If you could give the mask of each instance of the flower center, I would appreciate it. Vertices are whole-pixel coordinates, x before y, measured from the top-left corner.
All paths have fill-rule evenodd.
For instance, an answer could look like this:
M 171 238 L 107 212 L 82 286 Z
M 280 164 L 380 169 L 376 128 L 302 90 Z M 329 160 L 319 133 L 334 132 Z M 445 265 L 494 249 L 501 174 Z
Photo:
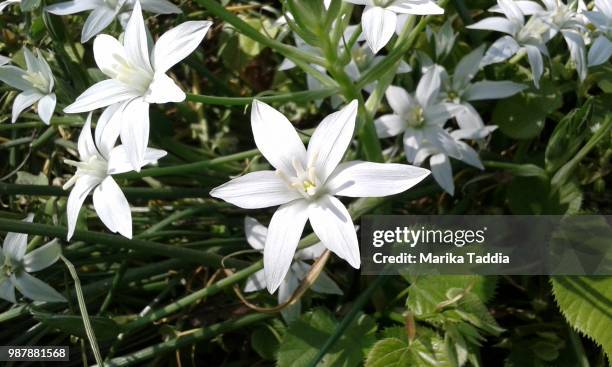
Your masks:
M 114 62 L 109 69 L 102 70 L 104 73 L 117 80 L 135 89 L 143 95 L 144 95 L 149 88 L 154 76 L 152 72 L 143 69 L 132 64 L 129 60 L 125 59 L 119 55 L 115 54 L 113 57 Z
M 40 70 L 36 72 L 29 72 L 23 75 L 23 79 L 29 83 L 35 88 L 42 93 L 46 94 L 50 92 L 50 83 Z
M 316 154 L 311 157 L 306 168 L 304 168 L 299 160 L 295 158 L 292 161 L 294 172 L 293 176 L 288 175 L 284 172 L 278 169 L 276 173 L 289 187 L 299 192 L 305 199 L 312 199 L 321 193 L 321 182 L 316 174 L 316 168 L 314 164 L 317 155 Z
M 79 162 L 71 160 L 64 160 L 64 163 L 78 168 L 74 176 L 71 178 L 64 184 L 63 189 L 65 190 L 69 188 L 74 185 L 78 178 L 84 175 L 94 176 L 99 178 L 100 180 L 104 179 L 107 175 L 108 167 L 108 162 L 94 155 L 86 161 Z
M 410 111 L 406 117 L 406 121 L 409 127 L 415 128 L 419 128 L 423 126 L 425 122 L 425 120 L 424 109 L 420 106 L 416 106 Z
M 535 17 L 531 17 L 524 27 L 521 28 L 517 34 L 516 39 L 520 44 L 535 43 L 541 43 L 543 40 L 543 36 L 549 29 L 549 25 Z
M 446 94 L 446 100 L 450 102 L 459 103 L 461 99 L 460 95 L 457 91 L 453 90 L 449 90 Z

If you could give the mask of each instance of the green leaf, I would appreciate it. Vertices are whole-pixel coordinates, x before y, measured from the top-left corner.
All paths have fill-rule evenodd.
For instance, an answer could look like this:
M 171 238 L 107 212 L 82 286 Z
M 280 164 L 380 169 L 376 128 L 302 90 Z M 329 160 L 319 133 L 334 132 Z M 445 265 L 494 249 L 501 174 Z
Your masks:
M 34 311 L 32 313 L 34 318 L 41 322 L 42 324 L 52 328 L 60 330 L 71 335 L 74 335 L 80 338 L 86 339 L 87 337 L 83 324 L 83 321 L 81 317 L 76 315 L 60 315 L 45 313 Z M 104 340 L 114 339 L 122 330 L 120 326 L 111 319 L 103 317 L 90 317 L 91 324 L 97 338 Z
M 421 316 L 435 312 L 440 303 L 448 300 L 447 293 L 450 289 L 455 288 L 465 289 L 471 286 L 471 292 L 477 296 L 483 302 L 487 302 L 493 297 L 496 285 L 496 277 L 489 277 L 470 275 L 465 276 L 447 275 L 445 276 L 434 275 L 426 276 L 410 277 L 411 283 L 408 298 L 406 304 L 417 316 Z
M 515 139 L 530 139 L 536 137 L 544 127 L 546 118 L 548 114 L 556 110 L 562 106 L 562 101 L 561 96 L 555 86 L 548 82 L 543 82 L 539 90 L 535 89 L 531 89 L 498 102 L 493 112 L 492 119 L 493 123 L 499 126 L 499 129 L 508 136 Z
M 337 327 L 338 323 L 330 312 L 324 309 L 316 309 L 305 314 L 290 325 L 278 351 L 277 366 L 282 367 L 289 366 L 294 367 L 307 366 Z M 318 366 L 340 366 L 347 367 L 361 365 L 366 351 L 375 341 L 376 324 L 368 315 L 361 314 L 356 318 L 325 356 Z
M 251 335 L 251 346 L 263 359 L 270 360 L 274 360 L 277 352 L 280 346 L 280 342 L 285 332 L 285 326 L 278 320 L 273 320 L 272 324 L 268 324 L 255 330 Z
M 397 337 L 389 337 L 381 340 L 376 343 L 369 352 L 364 367 L 434 367 L 449 366 L 444 342 L 439 335 L 430 329 L 421 326 L 417 330 L 417 338 L 410 343 L 405 335 L 405 332 Z M 397 328 L 393 328 L 385 334 L 394 334 L 398 332 Z
M 34 175 L 28 172 L 22 171 L 17 172 L 17 177 L 15 182 L 16 184 L 31 185 L 37 185 L 48 186 L 48 178 L 41 171 L 38 175 Z
M 417 366 L 416 358 L 413 351 L 407 342 L 396 338 L 387 338 L 377 342 L 368 354 L 365 364 L 366 367 L 408 367 Z
M 577 277 L 560 276 L 552 278 L 553 292 L 558 305 L 570 325 L 583 334 L 591 338 L 602 347 L 609 359 L 612 358 L 612 334 L 610 330 L 612 319 L 612 277 Z

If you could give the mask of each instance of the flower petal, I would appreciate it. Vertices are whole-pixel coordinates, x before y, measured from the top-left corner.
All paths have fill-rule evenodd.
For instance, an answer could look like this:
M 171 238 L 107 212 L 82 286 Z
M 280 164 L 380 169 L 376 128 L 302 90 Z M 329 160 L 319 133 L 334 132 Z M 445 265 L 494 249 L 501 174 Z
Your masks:
M 109 176 L 104 179 L 98 187 L 94 190 L 93 197 L 93 202 L 96 212 L 104 224 L 114 233 L 119 233 L 125 237 L 132 239 L 132 219 L 130 207 L 125 196 L 113 178 Z
M 405 130 L 406 126 L 406 122 L 399 116 L 394 114 L 390 114 L 381 116 L 377 119 L 374 122 L 378 137 L 382 138 L 386 138 L 396 136 L 400 134 Z
M 396 29 L 397 17 L 396 13 L 378 6 L 367 6 L 362 15 L 361 21 L 367 44 L 375 54 L 387 44 L 392 37 Z
M 586 48 L 584 40 L 582 35 L 578 31 L 572 30 L 565 30 L 564 28 L 561 32 L 570 51 L 570 58 L 574 63 L 579 77 L 581 81 L 585 80 L 587 73 Z
M 501 17 L 489 17 L 472 24 L 465 27 L 469 29 L 482 30 L 486 30 L 502 32 L 512 36 L 516 33 L 517 29 L 515 25 L 509 20 L 505 18 Z
M 101 0 L 73 0 L 50 5 L 45 7 L 45 11 L 57 15 L 67 15 L 74 14 L 85 11 L 91 10 L 103 4 Z
M 357 100 L 353 100 L 343 109 L 328 116 L 320 123 L 314 132 L 309 142 L 307 153 L 307 159 L 310 164 L 314 164 L 319 178 L 324 182 L 333 171 L 342 159 L 351 141 L 355 127 L 355 123 L 358 106 Z
M 380 197 L 398 194 L 409 189 L 417 184 L 430 174 L 429 170 L 404 164 L 380 163 L 354 161 L 341 164 L 330 178 L 327 186 L 331 194 L 336 195 L 354 197 Z
M 111 36 L 103 34 L 96 37 L 93 44 L 94 58 L 99 69 L 106 75 L 111 78 L 116 77 L 122 65 L 128 63 L 128 57 L 124 47 L 118 40 Z
M 279 288 L 278 303 L 281 304 L 287 302 L 291 297 L 295 291 L 299 286 L 299 282 L 297 278 L 288 276 L 282 283 Z M 281 314 L 284 320 L 288 323 L 290 323 L 298 319 L 301 312 L 301 301 L 297 300 L 294 304 L 288 306 L 281 310 Z
M 271 220 L 264 250 L 264 266 L 267 289 L 271 294 L 275 292 L 285 277 L 291 265 L 295 252 L 306 222 L 309 213 L 307 201 L 300 200 L 280 206 L 273 216 Z
M 108 174 L 113 175 L 132 171 L 133 168 L 128 151 L 124 145 L 120 145 L 112 149 L 109 155 L 108 164 Z M 167 155 L 167 152 L 163 150 L 151 148 L 146 148 L 143 162 L 143 166 L 156 163 L 160 159 Z
M 410 114 L 417 102 L 406 90 L 400 87 L 394 86 L 389 86 L 385 92 L 385 94 L 387 101 L 395 113 L 400 116 L 406 116 Z
M 212 24 L 210 21 L 188 21 L 177 26 L 164 33 L 155 44 L 153 52 L 153 67 L 156 73 L 165 72 L 192 53 L 199 45 L 203 40 L 205 36 Z
M 454 184 L 453 179 L 452 170 L 448 156 L 442 153 L 431 155 L 430 160 L 430 167 L 434 178 L 443 189 L 451 195 L 454 195 Z
M 255 273 L 250 276 L 247 280 L 244 288 L 243 289 L 244 292 L 252 292 L 261 290 L 266 288 L 265 273 L 264 268 Z
M 544 71 L 544 67 L 542 55 L 540 51 L 536 46 L 530 45 L 525 45 L 524 47 L 527 52 L 528 60 L 531 68 L 533 81 L 536 88 L 539 88 L 539 81 Z
M 453 75 L 453 88 L 456 90 L 460 90 L 464 89 L 479 71 L 480 63 L 484 55 L 485 50 L 484 46 L 480 46 L 462 58 L 459 62 L 455 68 Z
M 0 298 L 12 303 L 16 303 L 15 290 L 15 288 L 13 284 L 9 279 L 4 277 L 0 277 Z M 0 12 L 1 10 L 1 3 L 0 5 Z
M 26 297 L 35 301 L 56 302 L 67 302 L 66 298 L 46 283 L 31 275 L 23 271 L 16 274 L 11 275 L 11 280 L 15 287 Z
M 163 73 L 155 73 L 155 75 L 144 97 L 146 102 L 160 104 L 172 102 L 181 102 L 186 99 L 186 95 L 182 90 L 175 82 L 175 81 Z
M 121 130 L 122 114 L 128 102 L 123 102 L 121 103 L 114 104 L 105 108 L 99 118 L 96 126 L 94 135 L 95 137 L 95 143 L 104 159 L 108 160 L 112 150 L 115 146 Z
M 479 114 L 473 106 L 467 102 L 465 102 L 460 105 L 461 109 L 456 112 L 454 116 L 456 119 L 458 124 L 461 129 L 479 129 L 483 127 L 484 123 L 482 119 Z
M 318 242 L 318 243 L 312 246 L 303 249 L 298 251 L 296 254 L 296 258 L 303 260 L 314 260 L 321 256 L 326 249 L 326 247 L 320 242 Z
M 245 209 L 254 209 L 270 207 L 288 203 L 302 197 L 297 191 L 289 188 L 286 182 L 281 179 L 274 171 L 260 171 L 250 173 L 232 180 L 214 189 L 210 193 L 211 196 L 218 198 Z
M 121 115 L 121 129 L 120 134 L 122 143 L 127 151 L 129 160 L 134 170 L 138 172 L 146 163 L 145 158 L 149 137 L 150 122 L 149 119 L 149 104 L 145 102 L 140 98 L 136 98 L 127 104 Z
M 101 157 L 94 143 L 93 138 L 91 132 L 91 123 L 92 113 L 89 113 L 85 123 L 81 130 L 78 140 L 77 149 L 78 147 L 79 157 L 82 161 L 86 161 L 93 157 Z
M 92 111 L 100 108 L 109 106 L 113 104 L 129 100 L 138 97 L 138 91 L 123 83 L 112 79 L 108 79 L 97 83 L 90 87 L 78 97 L 75 102 L 68 106 L 64 110 L 65 113 L 79 113 Z
M 97 177 L 89 175 L 81 175 L 77 180 L 68 197 L 67 204 L 67 214 L 68 230 L 67 239 L 69 242 L 74 233 L 79 213 L 84 201 L 93 188 L 101 182 L 101 179 Z
M 438 15 L 444 13 L 444 9 L 437 5 L 434 1 L 426 0 L 399 0 L 394 2 L 385 9 L 398 13 L 406 14 L 423 15 Z
M 20 263 L 24 256 L 27 249 L 27 239 L 28 235 L 24 233 L 8 232 L 3 242 L 3 249 L 4 255 L 8 257 L 12 260 Z M 30 214 L 22 221 L 27 222 L 32 222 L 33 218 L 33 214 Z
M 58 260 L 61 253 L 61 247 L 57 240 L 54 240 L 38 248 L 24 256 L 23 263 L 25 271 L 30 272 L 35 272 L 47 268 Z
M 359 269 L 361 262 L 358 241 L 352 220 L 345 206 L 336 198 L 326 194 L 308 207 L 308 216 L 314 232 L 325 246 L 341 258 L 345 260 L 353 267 Z
M 247 216 L 244 223 L 245 228 L 245 232 L 247 243 L 254 249 L 263 251 L 268 232 L 267 228 L 254 218 Z
M 48 125 L 50 124 L 50 121 L 54 112 L 56 104 L 56 97 L 55 93 L 51 93 L 42 97 L 39 101 L 37 107 L 39 116 L 44 123 Z
M 134 64 L 146 71 L 152 71 L 150 60 L 147 36 L 140 1 L 135 1 L 132 13 L 125 30 L 123 42 L 127 56 L 132 62 Z
M 509 81 L 491 81 L 485 80 L 474 83 L 468 87 L 465 93 L 462 97 L 466 100 L 470 101 L 481 100 L 506 98 L 518 93 L 528 88 L 526 85 L 521 84 Z
M 33 88 L 31 84 L 24 78 L 27 75 L 25 71 L 17 67 L 10 65 L 6 65 L 1 67 L 0 68 L 0 81 L 5 83 L 14 88 L 24 91 Z
M 439 94 L 441 86 L 441 77 L 443 70 L 440 66 L 434 65 L 427 70 L 427 71 L 421 78 L 416 89 L 415 96 L 419 104 L 424 108 L 434 103 L 436 100 Z
M 608 60 L 612 54 L 612 42 L 605 35 L 601 35 L 595 39 L 590 48 L 588 54 L 588 66 L 591 67 L 596 66 L 602 64 Z
M 306 150 L 296 131 L 286 117 L 270 106 L 260 101 L 254 100 L 252 105 L 251 116 L 251 123 L 255 142 L 259 150 L 273 167 L 286 173 L 294 173 L 293 164 L 294 160 L 302 164 L 303 168 L 306 164 Z
M 182 12 L 180 8 L 170 2 L 166 0 L 140 0 L 141 5 L 143 10 L 149 12 L 157 14 L 181 14 Z
M 81 43 L 85 43 L 95 36 L 101 32 L 112 23 L 117 13 L 115 11 L 104 5 L 105 6 L 96 7 L 90 14 L 84 23 L 81 35 Z
M 16 122 L 20 114 L 26 109 L 30 107 L 44 96 L 41 93 L 35 90 L 30 89 L 23 92 L 16 96 L 13 103 L 12 114 L 12 123 Z
M 506 60 L 518 52 L 520 48 L 519 44 L 510 36 L 504 36 L 495 41 L 489 48 L 482 59 L 480 66 L 481 68 L 491 64 L 498 63 Z

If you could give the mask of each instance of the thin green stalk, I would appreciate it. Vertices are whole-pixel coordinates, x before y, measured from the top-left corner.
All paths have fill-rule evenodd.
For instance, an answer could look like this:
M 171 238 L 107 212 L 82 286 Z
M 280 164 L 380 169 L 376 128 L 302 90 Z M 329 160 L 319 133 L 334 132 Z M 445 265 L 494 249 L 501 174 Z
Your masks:
M 81 283 L 74 266 L 71 262 L 62 255 L 60 257 L 67 267 L 73 279 L 80 311 L 87 337 L 94 355 L 96 362 L 99 366 L 103 367 L 103 359 L 100 352 L 96 337 L 90 322 L 86 304 L 81 287 Z
M 367 289 L 358 296 L 349 312 L 343 319 L 334 332 L 326 341 L 317 354 L 310 362 L 307 366 L 311 367 L 316 367 L 327 353 L 341 337 L 368 300 L 369 300 L 374 291 L 384 284 L 389 277 L 382 275 L 378 275 L 376 279 L 369 285 Z
M 153 358 L 158 355 L 167 353 L 193 344 L 199 341 L 210 339 L 220 334 L 231 331 L 241 329 L 274 316 L 273 314 L 263 313 L 253 313 L 235 320 L 230 320 L 208 326 L 188 332 L 183 335 L 167 341 L 154 345 L 148 347 L 124 356 L 114 358 L 104 364 L 108 367 L 112 367 L 127 366 L 136 364 L 143 365 L 145 361 Z
M 187 262 L 218 268 L 221 267 L 222 257 L 219 255 L 182 247 L 161 244 L 154 242 L 135 239 L 130 239 L 117 235 L 113 235 L 95 232 L 76 230 L 72 241 L 82 241 L 92 243 L 97 243 L 112 247 L 117 247 L 135 250 L 146 256 L 157 255 L 180 259 Z M 23 233 L 33 235 L 39 235 L 60 238 L 66 238 L 67 230 L 65 227 L 35 223 L 29 223 L 21 221 L 5 219 L 0 219 L 0 231 Z M 226 261 L 226 265 L 239 268 L 243 267 L 245 263 L 238 260 L 230 259 Z
M 209 198 L 209 188 L 181 188 L 177 187 L 155 188 L 127 187 L 122 189 L 127 198 L 146 200 L 172 200 L 188 198 Z M 63 197 L 69 195 L 70 191 L 64 190 L 60 187 L 56 186 L 30 185 L 12 184 L 0 183 L 0 195 L 19 195 L 50 196 Z
M 223 97 L 202 95 L 190 94 L 187 95 L 187 100 L 193 102 L 204 103 L 210 105 L 222 105 L 226 106 L 247 105 L 251 103 L 255 99 L 268 103 L 277 102 L 306 102 L 326 98 L 337 93 L 339 88 L 326 88 L 321 90 L 311 91 L 305 91 L 289 93 L 257 96 L 253 97 Z

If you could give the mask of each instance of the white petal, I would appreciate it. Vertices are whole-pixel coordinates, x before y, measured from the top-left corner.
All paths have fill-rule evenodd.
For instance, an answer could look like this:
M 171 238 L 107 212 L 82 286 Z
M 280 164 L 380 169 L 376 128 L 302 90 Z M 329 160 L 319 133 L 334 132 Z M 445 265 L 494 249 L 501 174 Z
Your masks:
M 415 129 L 409 128 L 404 132 L 403 141 L 406 158 L 408 162 L 414 162 L 414 160 L 418 151 L 422 146 L 422 129 Z
M 526 85 L 521 84 L 509 81 L 486 81 L 480 81 L 473 84 L 468 87 L 465 93 L 462 97 L 466 100 L 471 101 L 493 99 L 500 99 L 509 97 L 522 91 L 528 88 Z
M 128 58 L 136 65 L 146 71 L 152 71 L 150 60 L 146 29 L 145 28 L 140 1 L 136 1 L 132 13 L 125 30 L 123 42 Z
M 56 94 L 52 93 L 42 97 L 39 101 L 37 106 L 39 115 L 41 119 L 45 124 L 49 125 L 51 119 L 55 109 L 56 103 Z
M 456 142 L 448 132 L 439 126 L 427 126 L 423 131 L 423 143 L 426 145 L 431 145 L 436 148 L 439 152 L 443 152 L 450 156 L 455 158 L 460 159 L 461 155 Z
M 308 216 L 314 232 L 325 246 L 341 258 L 345 260 L 353 267 L 359 269 L 361 262 L 358 242 L 354 226 L 351 217 L 344 205 L 336 198 L 332 196 L 325 195 L 309 206 L 308 211 Z
M 541 12 L 544 10 L 541 5 L 533 1 L 519 0 L 514 0 L 514 3 L 520 8 L 521 12 L 525 15 L 533 15 Z M 498 4 L 488 9 L 489 12 L 503 13 L 502 9 Z M 541 1 L 546 4 L 548 0 Z M 555 1 L 557 0 L 552 0 Z
M 61 247 L 57 241 L 58 240 L 54 240 L 30 252 L 24 256 L 23 261 L 24 270 L 28 272 L 35 272 L 39 271 L 48 267 L 57 261 L 61 253 Z
M 285 58 L 281 63 L 278 68 L 279 71 L 284 71 L 289 70 L 296 67 L 296 64 L 292 61 L 289 59 Z
M 33 88 L 30 83 L 25 80 L 26 72 L 21 69 L 11 65 L 8 65 L 0 67 L 0 81 L 5 83 L 14 88 L 24 91 Z
M 330 178 L 328 183 L 328 187 L 332 195 L 336 195 L 354 197 L 380 197 L 398 194 L 409 189 L 417 184 L 430 174 L 428 170 L 421 168 L 403 164 L 365 162 L 357 161 L 342 163 Z
M 183 12 L 175 5 L 168 1 L 164 0 L 140 0 L 141 5 L 143 10 L 149 12 L 157 14 L 179 14 Z
M 246 282 L 245 286 L 243 290 L 245 292 L 252 292 L 261 290 L 266 288 L 265 273 L 264 269 L 261 269 L 249 277 Z
M 478 112 L 476 110 L 471 104 L 465 102 L 461 104 L 462 109 L 454 115 L 460 128 L 463 129 L 479 129 L 483 127 L 484 123 Z
M 116 15 L 116 12 L 107 6 L 101 6 L 95 8 L 90 14 L 86 20 L 83 26 L 81 37 L 81 43 L 85 43 L 98 34 L 111 24 L 114 19 Z
M 122 143 L 127 151 L 129 160 L 134 170 L 139 172 L 142 166 L 146 165 L 145 156 L 149 138 L 150 121 L 149 120 L 149 104 L 138 97 L 127 104 L 121 116 L 122 118 L 120 135 Z
M 398 13 L 420 15 L 438 15 L 444 13 L 444 9 L 437 5 L 434 1 L 422 0 L 396 0 L 389 6 L 385 9 Z
M 299 280 L 294 271 L 293 271 L 296 267 L 294 263 L 290 269 L 284 280 L 280 285 L 278 291 L 279 291 L 278 298 L 278 303 L 281 304 L 287 302 L 291 297 L 295 291 L 299 286 Z
M 34 55 L 29 49 L 25 48 L 24 47 L 23 52 L 26 63 L 27 70 L 30 72 L 34 72 L 35 73 L 41 71 L 39 67 L 39 64 Z
M 94 190 L 93 197 L 93 202 L 96 212 L 104 224 L 114 233 L 119 233 L 128 238 L 132 238 L 132 220 L 130 207 L 125 196 L 113 178 L 109 176 L 104 179 L 98 187 Z
M 574 30 L 561 30 L 562 34 L 567 44 L 570 51 L 570 58 L 574 63 L 578 74 L 581 81 L 585 80 L 587 73 L 586 48 L 584 40 L 582 35 L 578 32 Z
M 457 90 L 461 90 L 472 80 L 479 70 L 480 63 L 484 55 L 484 46 L 480 46 L 462 58 L 459 62 L 455 68 L 453 75 L 453 87 Z
M 279 287 L 289 269 L 308 216 L 307 203 L 301 200 L 280 206 L 273 216 L 271 220 L 264 250 L 264 266 L 266 281 L 266 285 L 269 292 L 272 293 Z
M 284 302 L 288 301 L 294 292 L 299 286 L 298 280 L 294 277 L 290 277 L 288 276 L 281 284 L 279 288 L 278 300 L 279 304 L 286 303 Z M 295 303 L 281 310 L 281 314 L 284 320 L 288 323 L 290 323 L 298 319 L 301 312 L 301 301 L 297 300 Z
M 498 4 L 502 11 L 510 21 L 516 24 L 524 24 L 524 17 L 523 13 L 520 8 L 515 2 L 514 0 L 497 0 Z
M 247 216 L 244 222 L 246 239 L 248 244 L 254 249 L 263 251 L 268 232 L 267 228 L 254 218 Z
M 79 213 L 85 199 L 92 189 L 101 182 L 101 179 L 97 177 L 88 175 L 83 175 L 78 178 L 68 197 L 67 204 L 67 213 L 68 231 L 67 240 L 69 241 L 73 235 L 76 225 Z
M 453 179 L 452 170 L 449 159 L 445 154 L 440 153 L 431 156 L 430 161 L 430 165 L 432 173 L 435 179 L 441 187 L 451 195 L 454 195 L 454 184 Z
M 416 104 L 416 102 L 405 89 L 395 86 L 389 86 L 385 92 L 385 94 L 387 101 L 395 113 L 400 116 L 405 116 L 411 113 L 412 110 Z
M 406 122 L 398 115 L 393 114 L 381 116 L 377 119 L 374 122 L 377 134 L 380 138 L 384 138 L 396 136 L 405 131 L 406 126 Z
M 607 61 L 612 55 L 612 42 L 608 38 L 603 35 L 598 36 L 591 46 L 588 55 L 588 66 L 590 67 L 599 65 Z
M 326 249 L 326 247 L 320 242 L 318 242 L 318 243 L 314 245 L 301 250 L 297 252 L 296 257 L 297 258 L 303 260 L 315 260 L 321 256 Z
M 158 72 L 155 75 L 144 98 L 146 102 L 151 103 L 160 104 L 172 102 L 181 102 L 186 99 L 186 95 L 182 90 L 175 82 L 175 81 L 163 73 Z
M 438 97 L 441 85 L 441 74 L 443 70 L 440 66 L 436 65 L 432 65 L 422 77 L 419 82 L 415 94 L 415 96 L 418 102 L 422 107 L 426 107 L 434 103 L 437 98 Z
M 64 109 L 64 113 L 79 113 L 92 111 L 96 109 L 112 105 L 113 104 L 129 100 L 138 97 L 139 92 L 127 85 L 118 81 L 112 79 L 108 79 L 97 83 L 92 86 L 79 96 L 76 101 Z
M 259 171 L 250 173 L 232 180 L 214 189 L 210 193 L 211 196 L 218 198 L 245 209 L 253 209 L 270 207 L 285 204 L 303 197 L 296 190 L 290 189 L 286 183 L 273 171 Z
M 28 235 L 24 233 L 8 232 L 4 239 L 3 244 L 2 250 L 5 255 L 12 260 L 17 262 L 21 262 L 26 252 L 27 248 L 27 239 Z M 29 215 L 22 221 L 27 222 L 32 222 L 33 218 L 33 215 Z
M 89 113 L 85 123 L 81 130 L 78 140 L 77 149 L 78 147 L 79 157 L 81 161 L 86 161 L 93 157 L 101 157 L 95 145 L 91 132 L 91 120 L 93 114 Z
M 255 143 L 260 151 L 273 167 L 286 173 L 294 173 L 293 163 L 294 159 L 304 167 L 306 166 L 306 150 L 296 131 L 286 117 L 270 106 L 260 101 L 254 100 L 252 105 L 251 116 L 251 122 Z
M 11 275 L 11 280 L 15 287 L 26 297 L 35 301 L 56 302 L 66 302 L 66 298 L 50 286 L 44 282 L 24 271 Z
M 8 57 L 7 57 L 0 55 L 0 66 L 2 66 L 6 65 L 6 64 L 11 62 L 11 59 Z
M 26 90 L 15 97 L 13 104 L 12 113 L 12 122 L 15 123 L 19 116 L 23 111 L 31 106 L 43 97 L 41 93 L 35 90 Z
M 501 17 L 489 17 L 467 26 L 468 29 L 487 30 L 496 31 L 506 33 L 513 36 L 516 32 L 516 26 L 512 22 L 505 18 Z
M 71 1 L 68 1 L 55 4 L 45 7 L 45 11 L 57 15 L 67 15 L 74 14 L 85 11 L 91 10 L 103 4 L 98 0 L 75 0 Z
M 129 63 L 125 49 L 119 41 L 113 37 L 105 34 L 103 34 L 96 37 L 93 44 L 94 58 L 99 69 L 106 75 L 112 78 L 116 77 L 122 65 Z
M 539 81 L 543 73 L 544 67 L 542 55 L 539 50 L 536 46 L 528 45 L 524 45 L 525 49 L 526 49 L 529 62 L 531 68 L 534 85 L 539 89 Z
M 397 17 L 396 13 L 377 6 L 372 7 L 366 7 L 362 15 L 361 21 L 367 43 L 371 50 L 375 54 L 387 44 L 395 32 Z
M 4 278 L 0 278 L 0 298 L 12 303 L 16 303 L 15 290 L 15 288 L 12 282 L 7 278 L 2 277 Z M 2 4 L 0 4 L 0 13 L 2 10 Z
M 119 145 L 111 150 L 108 160 L 108 174 L 113 175 L 132 171 L 133 168 L 128 151 L 124 145 Z M 167 151 L 151 148 L 147 148 L 144 155 L 143 166 L 155 163 L 160 159 L 167 155 Z
M 485 54 L 481 62 L 480 66 L 481 68 L 488 65 L 501 62 L 506 60 L 512 56 L 517 53 L 520 47 L 516 41 L 512 37 L 508 36 L 504 36 L 495 41 L 489 48 Z
M 319 125 L 314 132 L 309 142 L 307 153 L 307 158 L 308 162 L 313 163 L 316 168 L 318 176 L 322 181 L 326 180 L 340 162 L 346 151 L 351 141 L 355 127 L 355 122 L 358 106 L 358 102 L 355 99 L 341 110 L 326 117 Z
M 121 130 L 122 114 L 127 102 L 114 104 L 104 109 L 98 120 L 95 131 L 95 143 L 101 154 L 107 161 L 109 159 L 110 153 L 115 146 Z
M 192 53 L 199 45 L 203 40 L 205 36 L 212 24 L 210 21 L 188 21 L 168 31 L 161 36 L 155 45 L 153 52 L 153 67 L 156 72 L 165 72 Z
M 481 162 L 477 152 L 471 147 L 467 144 L 463 142 L 459 142 L 459 146 L 462 154 L 461 160 L 466 163 L 479 169 L 484 170 L 484 167 Z

